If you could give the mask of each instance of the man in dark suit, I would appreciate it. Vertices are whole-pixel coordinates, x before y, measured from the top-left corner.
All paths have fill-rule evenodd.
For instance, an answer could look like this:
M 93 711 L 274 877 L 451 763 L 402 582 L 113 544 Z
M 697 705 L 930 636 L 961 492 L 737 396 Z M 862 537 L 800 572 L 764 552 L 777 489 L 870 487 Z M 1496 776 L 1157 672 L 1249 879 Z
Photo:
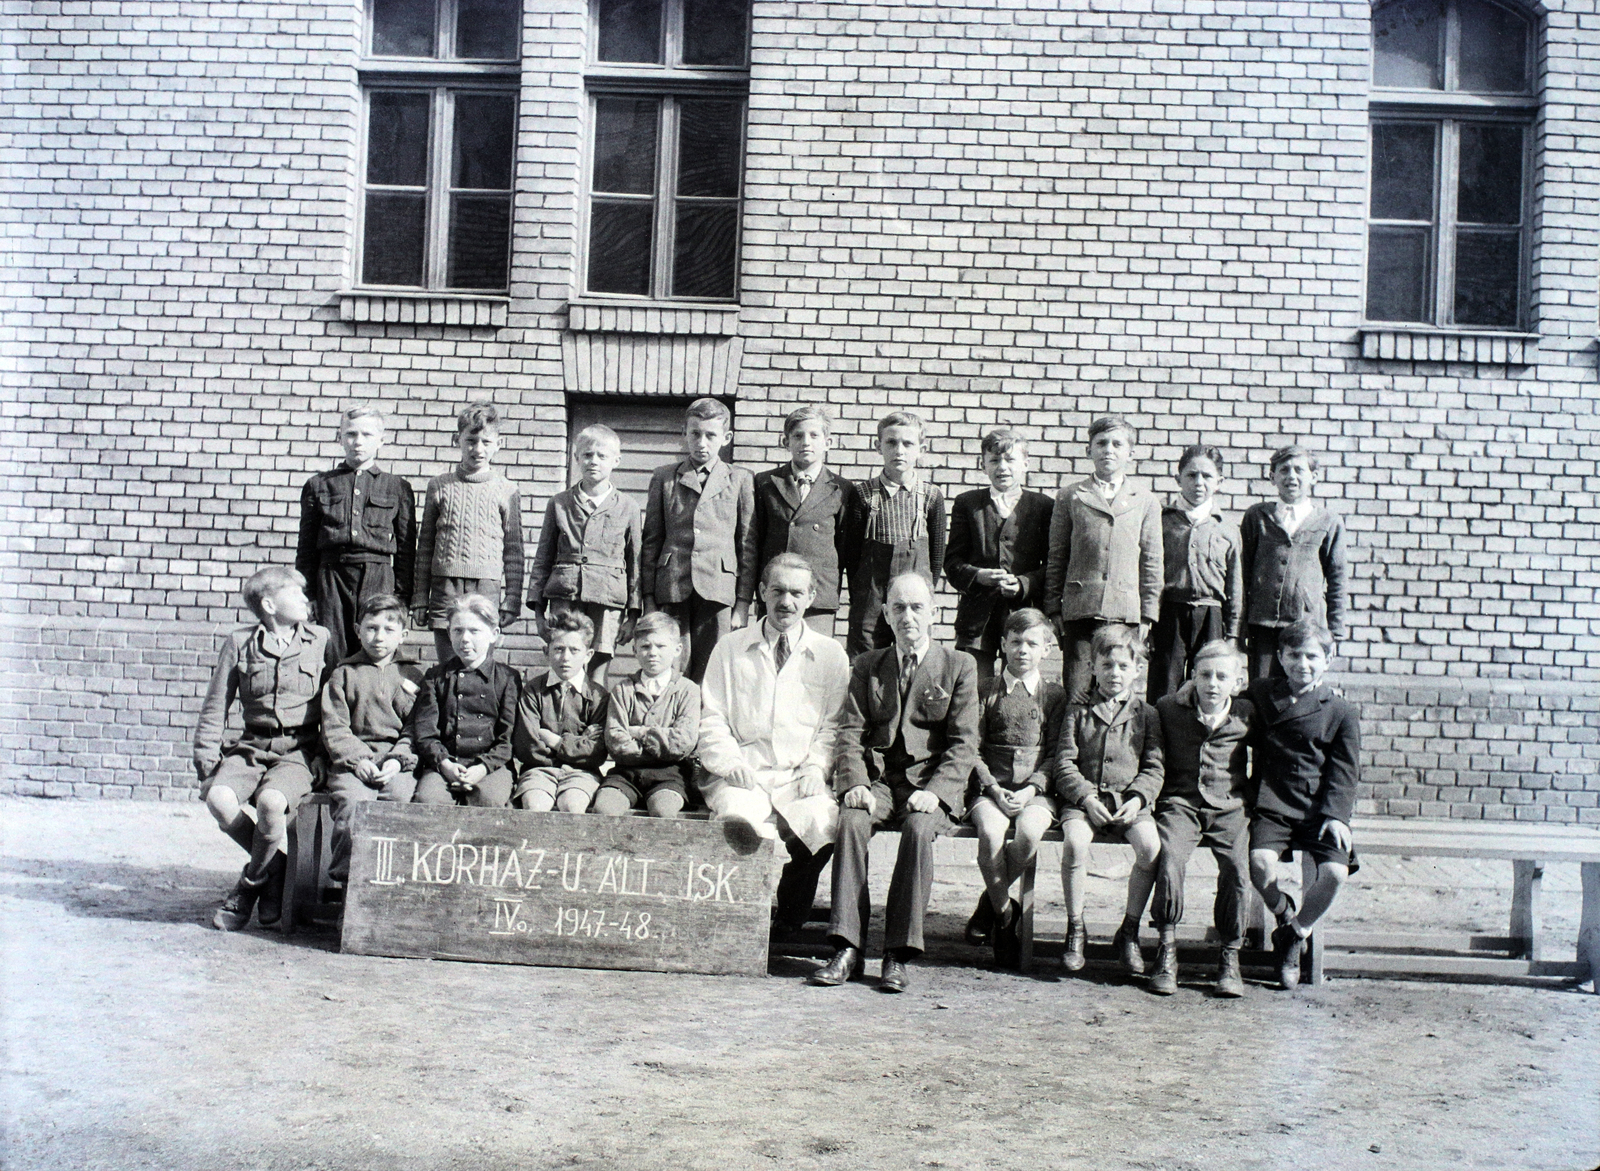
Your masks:
M 713 648 L 721 635 L 745 626 L 758 575 L 754 522 L 753 478 L 748 470 L 725 463 L 717 456 L 731 429 L 731 413 L 719 401 L 703 397 L 688 407 L 685 431 L 686 459 L 655 469 L 650 484 L 641 535 L 640 578 L 645 612 L 660 609 L 672 614 L 689 639 L 689 657 L 684 674 L 699 684 Z
M 833 866 L 830 936 L 838 950 L 830 962 L 811 977 L 812 983 L 834 987 L 859 975 L 870 906 L 867 882 L 869 841 L 877 828 L 899 827 L 900 846 L 888 893 L 881 991 L 898 993 L 907 987 L 906 961 L 923 951 L 923 919 L 932 888 L 934 836 L 952 831 L 965 810 L 964 798 L 979 742 L 976 670 L 970 655 L 932 644 L 929 633 L 936 611 L 931 584 L 920 574 L 906 573 L 890 581 L 885 610 L 896 644 L 864 653 L 855 661 L 839 730 L 833 783 L 842 803 Z
M 1017 609 L 1037 605 L 1043 590 L 1053 500 L 1045 494 L 1026 490 L 1027 454 L 1025 438 L 1013 430 L 1002 428 L 990 432 L 982 439 L 982 462 L 992 486 L 963 493 L 954 500 L 944 570 L 951 585 L 960 595 L 955 620 L 956 647 L 975 657 L 980 684 L 993 676 L 1007 617 Z
M 807 403 L 789 414 L 785 421 L 785 443 L 792 455 L 791 462 L 755 476 L 755 541 L 758 549 L 757 566 L 763 567 L 781 553 L 796 553 L 812 567 L 816 596 L 804 615 L 808 624 L 824 637 L 832 637 L 839 603 L 843 555 L 852 548 L 848 520 L 862 512 L 855 504 L 858 494 L 853 483 L 828 471 L 824 461 L 831 437 L 830 419 L 822 407 Z

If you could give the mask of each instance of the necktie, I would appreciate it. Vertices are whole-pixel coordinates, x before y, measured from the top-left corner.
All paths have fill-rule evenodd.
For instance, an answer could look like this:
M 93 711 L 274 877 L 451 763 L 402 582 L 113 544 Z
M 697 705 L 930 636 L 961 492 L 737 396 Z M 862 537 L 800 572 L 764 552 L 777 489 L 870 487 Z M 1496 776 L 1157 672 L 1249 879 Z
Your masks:
M 790 654 L 786 633 L 781 633 L 774 650 L 774 658 L 777 672 L 781 672 Z
M 801 474 L 796 474 L 795 479 L 797 494 L 802 503 L 806 500 L 814 480 L 814 476 L 809 476 Z
M 918 656 L 914 653 L 908 653 L 901 657 L 901 673 L 899 682 L 901 699 L 903 703 L 908 692 L 912 678 L 918 664 Z

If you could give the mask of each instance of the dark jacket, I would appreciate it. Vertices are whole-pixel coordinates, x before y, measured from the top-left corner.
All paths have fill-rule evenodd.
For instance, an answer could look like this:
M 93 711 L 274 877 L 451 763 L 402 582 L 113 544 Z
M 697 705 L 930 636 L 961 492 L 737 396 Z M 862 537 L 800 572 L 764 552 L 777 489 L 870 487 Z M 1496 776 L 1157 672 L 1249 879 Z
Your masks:
M 1007 698 L 1007 682 L 1002 670 L 979 685 L 979 755 L 972 772 L 971 798 L 981 795 L 993 784 L 1012 791 L 1031 785 L 1042 795 L 1053 794 L 1060 729 L 1069 704 L 1061 684 L 1042 681 L 1022 713 L 1022 718 L 1008 717 L 1003 701 Z
M 652 476 L 641 534 L 641 593 L 659 604 L 683 602 L 693 595 L 728 606 L 753 600 L 759 570 L 755 538 L 753 477 L 748 470 L 719 460 L 708 476 L 703 494 L 696 469 L 686 460 L 656 468 Z
M 640 559 L 642 517 L 637 505 L 614 487 L 593 512 L 587 514 L 576 499 L 578 488 L 570 488 L 554 496 L 548 503 L 529 577 L 527 604 L 533 610 L 542 609 L 545 599 L 558 598 L 636 611 L 641 610 Z
M 858 515 L 857 491 L 852 482 L 822 467 L 803 502 L 800 498 L 791 463 L 758 473 L 754 479 L 755 510 L 754 521 L 758 572 L 773 558 L 785 552 L 798 554 L 811 565 L 817 595 L 811 607 L 818 610 L 838 610 L 840 603 L 841 567 L 856 542 L 851 538 L 850 519 Z
M 1225 638 L 1238 639 L 1243 603 L 1243 585 L 1239 531 L 1229 520 L 1213 512 L 1195 524 L 1180 505 L 1167 505 L 1161 510 L 1165 570 L 1163 600 L 1187 604 L 1214 602 L 1220 604 L 1222 627 Z
M 512 668 L 490 657 L 476 669 L 467 670 L 457 656 L 429 670 L 411 712 L 407 732 L 421 769 L 434 770 L 447 758 L 464 765 L 482 764 L 492 773 L 510 763 L 521 687 L 521 676 Z
M 1317 506 L 1291 538 L 1278 522 L 1273 503 L 1258 503 L 1247 510 L 1241 523 L 1241 562 L 1247 602 L 1244 622 L 1253 625 L 1281 627 L 1307 616 L 1323 624 L 1336 639 L 1343 637 L 1346 605 L 1346 566 L 1343 525 L 1337 514 Z
M 314 590 L 318 564 L 323 558 L 336 559 L 343 554 L 376 554 L 392 559 L 397 596 L 407 600 L 412 596 L 417 533 L 414 490 L 404 478 L 374 468 L 358 473 L 344 463 L 311 477 L 302 488 L 300 526 L 294 565 Z
M 1004 615 L 1023 607 L 1038 606 L 1043 592 L 1053 501 L 1045 494 L 1024 489 L 1010 517 L 1003 520 L 992 504 L 992 489 L 982 488 L 957 495 L 952 505 L 949 537 L 943 568 L 952 587 L 960 595 L 954 621 L 956 646 L 976 646 L 997 609 Z M 1004 597 L 996 588 L 976 586 L 977 570 L 988 568 L 1012 572 L 1022 581 L 1023 591 L 1020 596 Z
M 1254 724 L 1254 707 L 1247 698 L 1235 697 L 1223 722 L 1213 730 L 1200 721 L 1191 686 L 1176 694 L 1165 696 L 1155 702 L 1162 730 L 1165 778 L 1158 804 L 1184 804 L 1192 808 L 1225 811 L 1241 808 L 1248 790 L 1248 740 Z
M 1150 492 L 1128 476 L 1111 502 L 1104 499 L 1088 479 L 1062 489 L 1055 502 L 1051 518 L 1045 588 L 1040 607 L 1047 615 L 1068 620 L 1099 619 L 1130 624 L 1158 621 L 1164 567 L 1160 507 Z
M 970 655 L 931 643 L 912 678 L 903 709 L 900 700 L 898 649 L 894 646 L 870 651 L 856 658 L 839 727 L 833 781 L 835 792 L 841 796 L 851 788 L 880 782 L 893 787 L 904 785 L 929 791 L 957 818 L 964 814 L 966 789 L 978 751 L 978 710 L 975 662 Z
M 1103 699 L 1091 704 L 1070 704 L 1063 720 L 1058 743 L 1056 780 L 1058 796 L 1078 809 L 1091 797 L 1097 797 L 1112 811 L 1131 795 L 1139 795 L 1146 810 L 1152 808 L 1164 782 L 1161 724 L 1156 709 L 1134 695 L 1120 703 Z
M 1257 712 L 1257 721 L 1251 741 L 1253 752 L 1252 786 L 1254 812 L 1267 812 L 1293 823 L 1333 819 L 1349 825 L 1354 814 L 1360 775 L 1360 731 L 1358 710 L 1324 683 L 1295 699 L 1286 680 L 1268 679 L 1252 682 L 1247 693 Z
M 585 676 L 580 678 L 578 695 L 562 694 L 565 682 L 551 673 L 545 673 L 523 685 L 514 736 L 514 754 L 519 764 L 528 767 L 566 766 L 591 771 L 597 770 L 606 758 L 604 734 L 608 704 L 608 694 Z M 561 744 L 554 748 L 546 748 L 533 734 L 539 729 L 560 735 Z
M 379 667 L 364 649 L 340 662 L 332 671 L 321 692 L 321 735 L 333 771 L 346 772 L 361 760 L 372 760 L 379 765 L 396 758 L 407 771 L 415 767 L 416 760 L 404 733 L 422 684 L 422 672 L 415 664 L 393 660 Z

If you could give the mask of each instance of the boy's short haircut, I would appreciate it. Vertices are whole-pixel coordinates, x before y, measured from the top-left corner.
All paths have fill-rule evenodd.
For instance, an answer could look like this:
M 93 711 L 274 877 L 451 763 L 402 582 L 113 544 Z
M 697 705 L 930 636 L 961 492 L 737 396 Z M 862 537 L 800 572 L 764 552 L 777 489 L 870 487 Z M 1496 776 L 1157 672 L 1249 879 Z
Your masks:
M 468 613 L 492 629 L 499 631 L 499 615 L 495 603 L 485 595 L 470 593 L 453 597 L 447 608 L 446 615 L 447 625 L 459 614 Z
M 1236 671 L 1241 673 L 1247 668 L 1248 659 L 1244 651 L 1232 640 L 1223 638 L 1211 640 L 1203 644 L 1194 654 L 1192 661 L 1192 669 L 1196 671 L 1203 660 L 1221 657 L 1231 660 Z
M 594 423 L 580 431 L 573 441 L 572 449 L 574 453 L 580 453 L 597 444 L 608 443 L 620 453 L 621 447 L 620 438 L 613 429 L 603 423 Z
M 489 429 L 498 431 L 501 417 L 497 408 L 490 400 L 478 400 L 470 403 L 458 413 L 457 436 Z
M 409 608 L 399 598 L 391 594 L 375 594 L 362 600 L 357 613 L 357 622 L 358 626 L 368 618 L 377 615 L 391 614 L 396 616 L 402 629 L 408 628 Z
M 804 569 L 813 587 L 815 586 L 815 574 L 811 563 L 799 555 L 792 552 L 785 552 L 774 556 L 763 566 L 760 577 L 760 583 L 763 587 L 769 584 L 773 571 L 783 569 Z
M 816 404 L 805 404 L 790 412 L 784 420 L 783 433 L 786 439 L 796 427 L 805 422 L 812 421 L 820 422 L 825 435 L 831 435 L 831 418 L 825 408 Z
M 1137 442 L 1137 432 L 1135 428 L 1125 417 L 1118 415 L 1104 415 L 1093 420 L 1088 430 L 1088 440 L 1091 444 L 1099 435 L 1114 431 L 1123 431 L 1128 434 L 1130 445 Z
M 995 454 L 1003 454 L 1020 447 L 1025 455 L 1027 448 L 1027 438 L 1011 428 L 997 428 L 983 436 L 980 450 L 982 455 Z
M 686 411 L 685 418 L 686 427 L 689 420 L 717 421 L 726 429 L 731 429 L 732 417 L 731 412 L 725 404 L 714 398 L 702 397 L 692 402 Z
M 1320 468 L 1315 454 L 1305 447 L 1297 443 L 1293 443 L 1280 447 L 1270 456 L 1269 473 L 1275 473 L 1281 465 L 1299 457 L 1305 458 L 1311 471 L 1315 472 Z
M 1219 475 L 1225 474 L 1226 468 L 1225 462 L 1219 449 L 1213 446 L 1201 444 L 1194 444 L 1185 448 L 1181 454 L 1177 466 L 1180 475 L 1192 461 L 1201 458 L 1209 459 L 1214 465 Z
M 386 427 L 386 417 L 383 411 L 378 405 L 370 403 L 357 403 L 346 409 L 341 416 L 340 429 L 346 424 L 362 418 L 375 418 L 381 427 Z
M 1003 635 L 1008 637 L 1014 634 L 1021 635 L 1037 628 L 1043 628 L 1049 631 L 1053 630 L 1050 621 L 1039 609 L 1029 607 L 1014 611 L 1006 619 L 1003 629 Z
M 913 427 L 918 431 L 919 440 L 925 435 L 926 429 L 923 419 L 918 415 L 909 411 L 894 411 L 885 416 L 878 421 L 876 430 L 877 436 L 881 441 L 884 431 L 891 427 Z
M 639 617 L 635 625 L 633 636 L 635 641 L 647 635 L 658 633 L 665 633 L 675 640 L 681 638 L 681 629 L 675 618 L 665 611 L 657 610 Z
M 595 628 L 593 622 L 588 615 L 580 611 L 568 609 L 552 617 L 547 623 L 547 642 L 558 634 L 578 633 L 582 635 L 586 645 L 592 648 L 595 637 Z
M 262 600 L 289 585 L 297 585 L 303 590 L 306 586 L 306 580 L 296 569 L 283 566 L 268 566 L 252 574 L 245 582 L 241 590 L 245 604 L 259 620 L 264 617 L 261 607 Z
M 1143 641 L 1136 626 L 1118 623 L 1108 623 L 1095 631 L 1091 644 L 1092 656 L 1097 660 L 1119 649 L 1128 650 L 1136 664 L 1146 660 Z
M 1301 648 L 1314 643 L 1320 646 L 1326 655 L 1332 655 L 1334 648 L 1334 640 L 1328 629 L 1320 623 L 1310 618 L 1302 618 L 1281 629 L 1278 638 L 1278 646 L 1280 650 Z

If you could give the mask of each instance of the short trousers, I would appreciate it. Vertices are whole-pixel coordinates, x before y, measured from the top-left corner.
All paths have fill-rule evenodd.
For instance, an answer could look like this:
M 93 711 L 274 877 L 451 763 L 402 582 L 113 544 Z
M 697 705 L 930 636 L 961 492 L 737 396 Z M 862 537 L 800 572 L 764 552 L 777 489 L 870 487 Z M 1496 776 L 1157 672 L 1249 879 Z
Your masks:
M 1285 860 L 1294 851 L 1303 851 L 1319 864 L 1332 863 L 1346 866 L 1349 874 L 1354 874 L 1360 868 L 1353 845 L 1348 853 L 1328 838 L 1318 836 L 1321 829 L 1320 821 L 1291 822 L 1272 813 L 1257 812 L 1250 822 L 1250 851 L 1272 851 L 1280 860 Z
M 599 790 L 613 789 L 627 796 L 631 808 L 641 808 L 656 792 L 675 792 L 683 801 L 686 807 L 689 803 L 690 790 L 686 778 L 687 766 L 670 764 L 651 767 L 616 768 L 600 783 Z
M 1024 804 L 1023 809 L 1044 808 L 1054 819 L 1058 813 L 1060 804 L 1056 798 L 1044 793 L 1035 793 L 1031 799 Z M 972 821 L 972 811 L 981 806 L 992 808 L 999 812 L 999 805 L 986 796 L 980 794 L 968 802 L 968 821 Z M 1020 816 L 1020 809 L 1016 816 Z
M 513 802 L 529 793 L 538 792 L 557 798 L 569 791 L 581 791 L 591 798 L 601 785 L 598 775 L 567 766 L 558 766 L 527 767 L 522 771 L 512 795 Z
M 1154 828 L 1155 820 L 1151 810 L 1145 806 L 1128 827 L 1107 826 L 1095 829 L 1092 840 L 1096 843 L 1126 843 L 1126 830 L 1141 824 L 1149 824 Z M 1072 806 L 1062 808 L 1060 821 L 1063 825 L 1070 821 L 1088 821 L 1087 815 L 1082 809 Z
M 283 793 L 291 812 L 312 792 L 314 783 L 312 764 L 316 754 L 315 742 L 296 736 L 265 737 L 247 735 L 225 750 L 221 762 L 201 787 L 200 794 L 203 800 L 214 787 L 228 787 L 242 803 L 255 804 L 260 794 L 269 789 Z
M 427 622 L 431 629 L 443 631 L 448 629 L 448 612 L 451 601 L 457 596 L 476 593 L 486 597 L 494 604 L 497 616 L 503 612 L 502 582 L 495 579 L 474 579 L 439 577 L 431 578 L 429 599 L 427 606 Z
M 594 624 L 595 636 L 592 648 L 595 653 L 614 654 L 620 633 L 623 611 L 617 607 L 562 598 L 547 598 L 546 603 L 547 621 L 562 613 L 573 612 L 585 614 Z

